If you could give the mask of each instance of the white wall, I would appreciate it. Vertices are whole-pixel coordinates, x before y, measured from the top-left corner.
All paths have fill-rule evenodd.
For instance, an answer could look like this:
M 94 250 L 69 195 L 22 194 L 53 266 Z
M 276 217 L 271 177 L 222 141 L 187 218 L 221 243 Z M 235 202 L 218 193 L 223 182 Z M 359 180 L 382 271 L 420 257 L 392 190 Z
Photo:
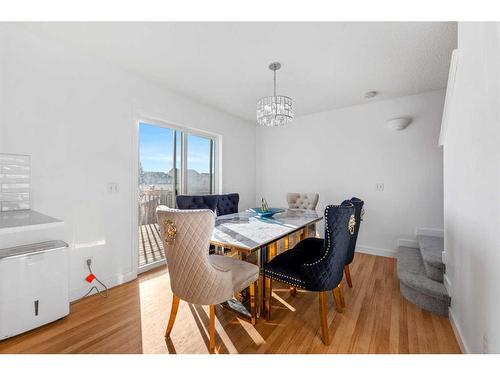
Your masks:
M 338 204 L 344 199 L 356 196 L 365 200 L 366 208 L 365 222 L 361 228 L 358 249 L 394 256 L 398 239 L 414 239 L 415 227 L 442 228 L 443 223 L 442 172 L 442 151 L 437 145 L 445 91 L 440 90 L 423 94 L 340 109 L 296 118 L 292 124 L 284 128 L 257 129 L 257 201 L 263 195 L 273 207 L 286 205 L 286 192 L 318 192 L 320 196 L 319 209 L 323 210 L 326 204 Z M 406 130 L 398 132 L 384 128 L 385 120 L 403 115 L 413 117 L 414 121 Z M 383 192 L 374 191 L 376 182 L 384 182 L 385 188 Z
M 500 353 L 500 288 L 500 242 L 499 238 L 500 220 L 500 33 L 500 23 L 460 23 L 458 30 L 458 64 L 453 101 L 450 105 L 450 120 L 444 143 L 444 201 L 445 247 L 448 254 L 447 275 L 451 283 L 452 299 L 451 318 L 460 332 L 466 351 L 476 353 Z
M 83 281 L 85 256 L 93 256 L 95 273 L 113 285 L 134 277 L 137 261 L 132 250 L 134 228 L 132 218 L 136 213 L 133 201 L 134 118 L 137 114 L 155 117 L 178 124 L 219 134 L 223 136 L 223 190 L 240 192 L 242 209 L 253 205 L 255 194 L 255 128 L 252 124 L 197 103 L 103 61 L 9 25 L 0 25 L 1 67 L 2 90 L 5 95 L 1 96 L 0 152 L 30 154 L 32 158 L 33 209 L 64 220 L 67 224 L 65 230 L 57 235 L 71 244 L 71 291 L 73 299 L 89 289 Z M 108 182 L 118 182 L 120 190 L 118 194 L 107 194 L 106 187 Z M 20 238 L 27 242 L 50 235 L 44 232 Z

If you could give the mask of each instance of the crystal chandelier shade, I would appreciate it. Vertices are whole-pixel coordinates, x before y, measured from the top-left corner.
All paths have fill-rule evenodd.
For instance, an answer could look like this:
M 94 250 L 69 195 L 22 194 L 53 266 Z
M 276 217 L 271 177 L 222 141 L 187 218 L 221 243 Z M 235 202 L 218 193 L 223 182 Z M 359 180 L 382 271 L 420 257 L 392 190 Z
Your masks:
M 270 96 L 259 99 L 257 103 L 257 123 L 260 125 L 270 127 L 281 126 L 291 122 L 294 116 L 293 101 L 290 97 L 276 95 L 276 71 L 281 67 L 280 63 L 274 62 L 269 67 L 274 73 L 274 96 Z
M 268 96 L 260 99 L 257 103 L 257 121 L 260 125 L 269 126 L 279 126 L 284 125 L 292 121 L 294 115 L 293 110 L 293 102 L 291 98 L 284 96 Z

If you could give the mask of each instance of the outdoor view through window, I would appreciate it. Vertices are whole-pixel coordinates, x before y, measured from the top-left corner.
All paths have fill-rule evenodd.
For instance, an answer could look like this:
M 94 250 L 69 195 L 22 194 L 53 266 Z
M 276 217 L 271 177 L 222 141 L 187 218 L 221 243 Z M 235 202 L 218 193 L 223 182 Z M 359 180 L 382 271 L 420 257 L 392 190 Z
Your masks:
M 213 138 L 193 134 L 186 131 L 139 122 L 139 193 L 140 257 L 140 267 L 163 259 L 162 250 L 155 255 L 155 248 L 161 248 L 161 241 L 156 241 L 157 230 L 155 209 L 159 205 L 164 205 L 176 208 L 175 201 L 176 196 L 182 194 L 213 194 L 215 189 L 214 157 L 215 153 L 215 142 Z

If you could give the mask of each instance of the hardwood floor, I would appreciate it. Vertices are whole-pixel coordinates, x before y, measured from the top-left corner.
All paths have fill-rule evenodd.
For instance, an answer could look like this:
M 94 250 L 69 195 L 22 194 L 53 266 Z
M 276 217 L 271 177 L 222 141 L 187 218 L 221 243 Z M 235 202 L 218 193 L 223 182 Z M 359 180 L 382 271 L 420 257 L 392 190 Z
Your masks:
M 318 304 L 318 294 L 299 291 L 293 296 L 288 287 L 277 284 L 274 293 L 272 322 L 260 318 L 255 327 L 235 314 L 218 306 L 216 310 L 216 350 L 220 353 L 461 353 L 449 320 L 422 310 L 406 301 L 399 293 L 395 259 L 361 254 L 356 254 L 355 262 L 350 266 L 354 289 L 344 287 L 346 308 L 342 315 L 335 311 L 332 293 L 328 293 L 328 314 L 327 319 L 331 345 L 324 347 L 321 338 Z M 172 301 L 166 266 L 144 274 L 130 283 L 111 289 L 108 298 L 94 296 L 72 304 L 70 315 L 64 319 L 16 337 L 0 342 L 0 353 L 208 353 L 208 343 L 209 313 L 208 306 L 191 305 L 181 301 L 176 321 L 169 340 L 163 339 Z

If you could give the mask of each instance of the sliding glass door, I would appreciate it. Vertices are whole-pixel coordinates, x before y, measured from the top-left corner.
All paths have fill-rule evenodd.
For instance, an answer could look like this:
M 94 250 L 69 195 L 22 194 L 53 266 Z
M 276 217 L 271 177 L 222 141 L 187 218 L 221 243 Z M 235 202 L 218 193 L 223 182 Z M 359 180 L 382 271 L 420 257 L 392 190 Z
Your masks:
M 139 231 L 139 271 L 144 271 L 165 262 L 165 257 L 157 223 L 155 211 L 159 205 L 165 205 L 172 208 L 176 208 L 176 196 L 180 194 L 212 194 L 216 192 L 215 164 L 216 138 L 163 124 L 139 121 L 139 194 L 138 199 Z

